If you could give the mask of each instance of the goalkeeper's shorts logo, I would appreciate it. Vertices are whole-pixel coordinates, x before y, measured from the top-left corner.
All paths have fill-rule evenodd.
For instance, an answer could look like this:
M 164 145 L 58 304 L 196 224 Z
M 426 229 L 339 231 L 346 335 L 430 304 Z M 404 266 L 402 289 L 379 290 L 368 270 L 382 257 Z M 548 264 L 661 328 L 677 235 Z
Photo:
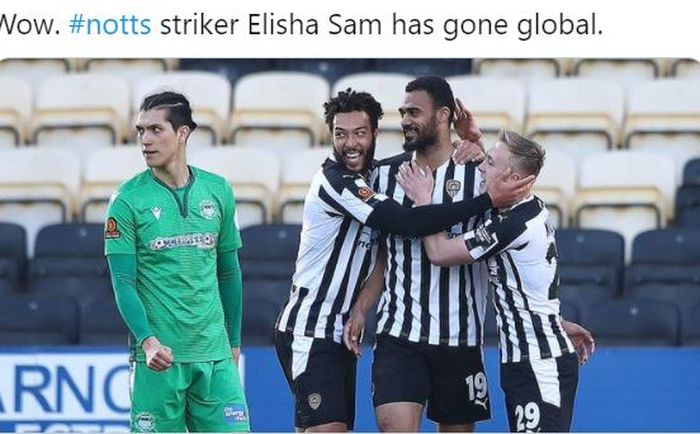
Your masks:
M 142 412 L 137 415 L 134 420 L 134 425 L 135 431 L 140 432 L 155 432 L 155 418 L 152 413 L 146 412 Z
M 240 423 L 248 423 L 247 407 L 243 404 L 233 404 L 225 406 L 223 410 L 224 414 L 224 418 L 228 424 L 233 425 Z

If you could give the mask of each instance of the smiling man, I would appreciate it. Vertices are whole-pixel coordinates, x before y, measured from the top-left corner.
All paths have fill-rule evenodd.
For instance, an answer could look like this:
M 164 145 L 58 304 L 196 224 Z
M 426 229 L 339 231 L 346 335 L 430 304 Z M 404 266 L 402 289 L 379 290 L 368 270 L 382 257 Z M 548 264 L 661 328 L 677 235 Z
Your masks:
M 239 357 L 242 303 L 242 284 L 237 252 L 242 243 L 234 221 L 235 207 L 231 187 L 224 178 L 187 165 L 185 149 L 188 138 L 196 127 L 188 100 L 182 95 L 171 91 L 148 96 L 142 103 L 136 122 L 138 138 L 148 169 L 122 184 L 113 195 L 109 203 L 105 232 L 105 248 L 118 308 L 131 333 L 132 383 L 131 430 L 137 432 L 249 431 L 248 409 L 236 366 Z
M 502 203 L 521 193 L 524 183 L 495 182 L 486 193 L 471 200 L 459 201 L 446 205 L 406 208 L 385 195 L 376 193 L 369 187 L 368 180 L 372 166 L 379 121 L 383 113 L 381 106 L 370 94 L 349 89 L 341 92 L 325 104 L 325 119 L 333 139 L 333 155 L 325 161 L 314 177 L 304 203 L 302 234 L 289 300 L 279 316 L 276 327 L 276 348 L 280 363 L 295 399 L 295 425 L 298 430 L 339 432 L 353 429 L 354 421 L 356 356 L 341 343 L 344 325 L 360 291 L 375 290 L 382 285 L 383 266 L 376 266 L 379 233 L 372 229 L 414 237 L 435 233 L 449 227 L 469 215 L 485 212 L 493 204 Z

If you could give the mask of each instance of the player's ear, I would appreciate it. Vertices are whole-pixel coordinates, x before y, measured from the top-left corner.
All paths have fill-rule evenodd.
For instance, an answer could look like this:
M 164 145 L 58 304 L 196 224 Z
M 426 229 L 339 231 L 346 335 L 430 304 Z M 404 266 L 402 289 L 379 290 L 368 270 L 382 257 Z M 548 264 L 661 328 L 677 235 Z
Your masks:
M 190 129 L 187 125 L 183 125 L 179 127 L 177 131 L 178 141 L 181 144 L 186 144 L 186 142 L 190 133 Z
M 447 107 L 440 107 L 437 111 L 437 118 L 439 123 L 447 123 L 449 119 L 450 109 Z

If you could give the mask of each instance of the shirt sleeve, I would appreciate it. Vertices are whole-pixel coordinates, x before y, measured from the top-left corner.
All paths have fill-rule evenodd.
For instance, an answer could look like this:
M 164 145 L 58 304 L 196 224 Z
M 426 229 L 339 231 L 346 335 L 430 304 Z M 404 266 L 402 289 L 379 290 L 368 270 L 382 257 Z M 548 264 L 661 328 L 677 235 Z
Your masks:
M 525 232 L 526 228 L 525 224 L 521 224 L 514 219 L 502 219 L 502 216 L 495 216 L 483 222 L 478 224 L 476 228 L 464 234 L 463 236 L 466 247 L 469 252 L 471 257 L 476 261 L 488 259 L 509 248 L 519 246 L 513 246 L 513 243 Z
M 234 193 L 230 185 L 224 181 L 221 203 L 222 203 L 222 224 L 220 230 L 217 250 L 220 252 L 235 251 L 242 247 L 242 242 L 238 228 L 237 221 Z
M 120 190 L 116 190 L 110 198 L 106 214 L 104 237 L 105 241 L 105 255 L 114 254 L 136 254 L 136 248 L 135 215 L 132 204 L 130 203 L 126 194 Z
M 321 190 L 319 194 L 321 199 L 338 213 L 351 216 L 362 223 L 366 222 L 369 216 L 378 204 L 388 199 L 385 195 L 374 192 L 360 175 L 349 171 L 344 173 L 326 174 L 321 186 Z

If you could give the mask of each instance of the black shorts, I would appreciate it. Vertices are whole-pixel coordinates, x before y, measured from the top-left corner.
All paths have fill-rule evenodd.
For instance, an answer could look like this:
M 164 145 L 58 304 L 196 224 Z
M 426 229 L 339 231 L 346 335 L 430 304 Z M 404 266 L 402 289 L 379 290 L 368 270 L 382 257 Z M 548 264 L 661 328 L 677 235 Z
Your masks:
M 344 345 L 329 340 L 312 338 L 276 331 L 275 344 L 277 355 L 295 401 L 295 426 L 302 429 L 334 422 L 344 422 L 350 431 L 354 428 L 355 406 L 356 356 L 346 349 Z
M 548 432 L 566 432 L 570 431 L 574 402 L 578 380 L 578 362 L 576 353 L 572 353 L 555 358 L 501 364 L 501 386 L 505 395 L 509 425 L 511 432 L 537 431 Z
M 427 417 L 434 422 L 449 424 L 465 424 L 490 419 L 490 406 L 488 389 L 480 347 L 452 347 L 444 345 L 430 345 L 426 343 L 415 343 L 385 335 L 378 335 L 376 344 L 372 369 L 373 387 L 373 400 L 375 408 L 384 404 L 398 402 L 414 402 L 423 405 L 427 402 Z

